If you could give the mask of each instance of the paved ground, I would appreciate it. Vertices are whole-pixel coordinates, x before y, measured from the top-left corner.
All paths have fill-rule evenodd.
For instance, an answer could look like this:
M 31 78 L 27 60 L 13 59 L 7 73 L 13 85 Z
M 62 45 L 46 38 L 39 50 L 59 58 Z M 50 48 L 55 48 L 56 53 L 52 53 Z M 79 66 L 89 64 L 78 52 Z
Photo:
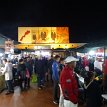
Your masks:
M 5 96 L 5 92 L 4 92 L 0 94 L 0 107 L 58 107 L 58 105 L 53 104 L 52 99 L 52 89 L 49 87 L 48 86 L 42 90 L 38 90 L 36 87 L 36 86 L 33 85 L 28 91 L 21 92 L 19 87 L 15 87 L 15 91 L 14 94 L 6 95 Z
M 21 92 L 19 87 L 15 87 L 15 90 L 14 94 L 6 95 L 5 96 L 5 92 L 1 93 L 0 96 L 0 107 L 58 107 L 58 105 L 53 104 L 52 99 L 52 86 L 51 88 L 48 84 L 47 87 L 42 90 L 38 90 L 36 86 L 37 85 L 32 85 L 32 86 L 29 90 L 22 92 Z M 79 105 L 79 107 L 84 107 L 83 105 Z

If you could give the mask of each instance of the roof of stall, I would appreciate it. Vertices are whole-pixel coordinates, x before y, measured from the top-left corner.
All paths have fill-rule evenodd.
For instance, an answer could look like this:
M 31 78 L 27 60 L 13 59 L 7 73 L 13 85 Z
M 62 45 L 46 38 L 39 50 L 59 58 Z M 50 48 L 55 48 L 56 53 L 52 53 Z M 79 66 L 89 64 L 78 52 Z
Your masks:
M 89 51 L 89 50 L 93 48 L 94 49 L 102 47 L 105 48 L 103 47 L 107 47 L 107 40 L 105 39 L 106 40 L 102 40 L 98 41 L 98 40 L 88 43 L 81 47 L 76 49 L 77 52 L 85 53 Z
M 106 40 L 94 41 L 93 42 L 83 45 L 87 48 L 100 47 L 107 47 L 107 40 L 105 39 Z

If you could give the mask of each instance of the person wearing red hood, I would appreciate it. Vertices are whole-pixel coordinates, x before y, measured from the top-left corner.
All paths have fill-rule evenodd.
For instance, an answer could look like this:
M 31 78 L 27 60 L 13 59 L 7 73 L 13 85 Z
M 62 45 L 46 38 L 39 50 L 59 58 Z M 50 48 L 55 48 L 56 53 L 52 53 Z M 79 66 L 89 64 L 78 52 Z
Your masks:
M 66 66 L 65 67 L 62 71 L 60 77 L 60 83 L 62 90 L 62 91 L 64 98 L 64 107 L 77 107 L 78 105 L 78 86 L 76 78 L 75 79 L 74 69 L 76 65 L 76 61 L 77 61 L 79 60 L 71 56 L 68 56 L 65 60 Z

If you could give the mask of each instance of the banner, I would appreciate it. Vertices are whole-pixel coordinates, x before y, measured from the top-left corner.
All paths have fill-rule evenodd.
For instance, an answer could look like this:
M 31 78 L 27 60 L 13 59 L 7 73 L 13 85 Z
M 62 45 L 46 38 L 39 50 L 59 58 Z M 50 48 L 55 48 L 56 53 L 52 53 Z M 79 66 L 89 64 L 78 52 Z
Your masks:
M 69 31 L 68 27 L 18 27 L 18 41 L 22 43 L 69 43 Z

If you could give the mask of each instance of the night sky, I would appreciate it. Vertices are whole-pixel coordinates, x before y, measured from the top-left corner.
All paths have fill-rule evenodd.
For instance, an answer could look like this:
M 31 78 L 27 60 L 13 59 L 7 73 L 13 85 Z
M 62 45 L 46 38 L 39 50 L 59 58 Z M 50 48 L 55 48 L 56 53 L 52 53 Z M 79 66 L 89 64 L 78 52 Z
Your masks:
M 39 27 L 50 26 L 67 26 L 69 27 L 70 37 L 70 42 L 90 42 L 95 40 L 99 40 L 107 38 L 107 8 L 106 3 L 96 2 L 78 2 L 73 2 L 70 0 L 33 0 L 26 1 L 22 0 L 20 1 L 10 0 L 0 1 L 0 33 L 15 40 L 17 40 L 18 32 L 18 26 L 26 27 L 29 26 Z

